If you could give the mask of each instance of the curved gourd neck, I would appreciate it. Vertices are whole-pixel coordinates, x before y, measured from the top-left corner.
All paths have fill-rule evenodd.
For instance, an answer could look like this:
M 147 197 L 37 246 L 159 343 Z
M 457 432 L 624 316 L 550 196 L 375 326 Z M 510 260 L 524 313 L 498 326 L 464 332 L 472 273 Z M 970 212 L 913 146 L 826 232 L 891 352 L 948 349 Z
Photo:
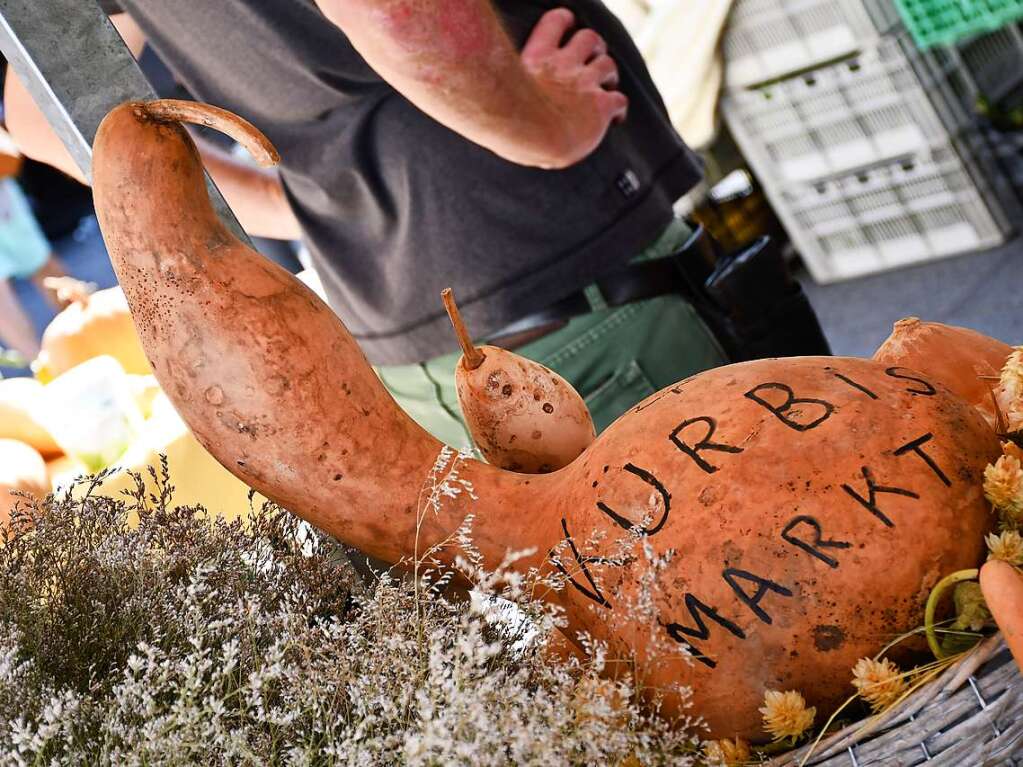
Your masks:
M 553 485 L 549 478 L 513 474 L 457 457 L 415 423 L 395 403 L 338 317 L 299 280 L 244 245 L 221 225 L 207 196 L 200 157 L 188 134 L 173 118 L 175 109 L 157 109 L 135 103 L 115 108 L 100 126 L 94 146 L 94 193 L 100 226 L 146 353 L 165 392 L 199 441 L 227 469 L 255 489 L 324 530 L 367 553 L 389 561 L 420 554 L 448 540 L 472 514 L 474 543 L 491 564 L 509 549 L 536 548 L 540 558 L 557 529 L 542 519 L 511 527 L 507 520 L 543 503 L 536 490 Z M 188 116 L 202 121 L 204 105 L 190 105 Z M 257 132 L 248 124 L 231 123 L 232 129 Z M 437 553 L 442 562 L 453 556 L 451 547 Z

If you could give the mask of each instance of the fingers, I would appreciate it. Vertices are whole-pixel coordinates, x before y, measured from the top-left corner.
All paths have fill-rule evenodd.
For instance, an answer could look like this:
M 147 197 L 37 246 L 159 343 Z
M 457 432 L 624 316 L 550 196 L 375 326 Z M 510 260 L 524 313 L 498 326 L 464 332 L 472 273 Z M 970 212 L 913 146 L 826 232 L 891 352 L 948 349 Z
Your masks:
M 565 7 L 547 11 L 533 28 L 521 52 L 521 59 L 527 71 L 545 88 L 553 86 L 547 95 L 562 105 L 564 113 L 589 126 L 588 139 L 576 143 L 585 144 L 576 159 L 593 150 L 612 122 L 622 122 L 626 117 L 629 103 L 627 97 L 617 90 L 620 78 L 618 66 L 609 54 L 607 42 L 591 28 L 575 29 L 575 15 Z
M 619 79 L 619 73 L 617 65 L 613 59 L 606 54 L 601 54 L 587 65 L 587 70 L 593 84 L 600 87 L 614 88 L 618 85 Z
M 562 39 L 575 22 L 574 14 L 566 8 L 556 8 L 545 13 L 533 28 L 524 46 L 521 54 L 524 59 L 530 59 L 534 58 L 545 59 L 558 50 Z
M 564 55 L 574 63 L 587 63 L 593 58 L 607 53 L 607 44 L 600 35 L 593 30 L 586 28 L 575 32 L 563 49 Z
M 627 115 L 628 105 L 628 99 L 624 94 L 619 91 L 604 91 L 598 95 L 598 107 L 605 118 L 612 122 L 620 122 L 624 121 Z

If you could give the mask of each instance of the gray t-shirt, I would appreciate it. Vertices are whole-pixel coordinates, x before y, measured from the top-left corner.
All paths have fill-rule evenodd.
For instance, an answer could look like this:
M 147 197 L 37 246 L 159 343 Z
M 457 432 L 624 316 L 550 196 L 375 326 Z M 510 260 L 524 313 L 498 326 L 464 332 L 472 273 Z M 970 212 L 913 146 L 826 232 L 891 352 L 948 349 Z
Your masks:
M 510 36 L 521 46 L 543 11 L 562 5 L 572 8 L 580 25 L 593 28 L 605 38 L 621 72 L 621 90 L 631 99 L 628 120 L 614 127 L 596 153 L 566 170 L 547 171 L 514 165 L 467 140 L 425 115 L 380 78 L 363 60 L 340 29 L 325 19 L 311 0 L 101 0 L 107 11 L 125 10 L 136 20 L 162 59 L 196 98 L 232 110 L 258 126 L 281 152 L 281 175 L 331 304 L 375 365 L 420 361 L 457 348 L 438 294 L 451 285 L 472 333 L 488 334 L 577 290 L 630 258 L 656 239 L 672 216 L 672 203 L 698 181 L 699 164 L 672 127 L 642 59 L 621 24 L 598 0 L 496 0 Z

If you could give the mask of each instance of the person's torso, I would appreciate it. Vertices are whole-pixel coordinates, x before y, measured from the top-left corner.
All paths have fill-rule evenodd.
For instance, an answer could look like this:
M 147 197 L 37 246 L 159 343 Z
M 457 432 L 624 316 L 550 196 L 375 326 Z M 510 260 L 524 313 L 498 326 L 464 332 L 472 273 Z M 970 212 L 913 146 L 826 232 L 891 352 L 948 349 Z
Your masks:
M 339 29 L 324 18 L 312 0 L 121 0 L 162 58 L 195 97 L 238 113 L 264 131 L 282 154 L 282 176 L 332 305 L 376 362 L 407 362 L 450 350 L 453 341 L 444 328 L 438 293 L 453 285 L 476 332 L 489 332 L 584 285 L 594 268 L 627 260 L 634 252 L 607 252 L 614 247 L 635 249 L 656 238 L 658 231 L 624 231 L 670 217 L 670 203 L 696 181 L 699 169 L 671 126 L 640 56 L 622 26 L 597 0 L 571 0 L 578 22 L 604 35 L 621 72 L 621 90 L 631 99 L 628 121 L 613 128 L 598 151 L 567 170 L 547 171 L 512 164 L 454 133 L 417 109 L 370 68 Z M 511 37 L 520 47 L 543 12 L 562 3 L 500 0 L 496 4 Z

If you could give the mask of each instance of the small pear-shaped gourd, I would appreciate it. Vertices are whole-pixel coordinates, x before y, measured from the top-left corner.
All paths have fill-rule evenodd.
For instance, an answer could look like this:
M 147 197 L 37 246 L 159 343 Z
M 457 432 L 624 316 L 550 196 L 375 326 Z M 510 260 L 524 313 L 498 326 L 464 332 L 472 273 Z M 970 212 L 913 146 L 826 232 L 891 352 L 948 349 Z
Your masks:
M 24 504 L 25 500 L 11 491 L 31 494 L 39 498 L 45 497 L 49 490 L 49 485 L 45 463 L 41 455 L 32 447 L 20 441 L 8 439 L 0 439 L 0 526 L 6 525 L 16 505 L 20 502 Z
M 568 465 L 592 443 L 595 437 L 594 424 L 584 401 L 571 384 L 558 374 L 539 363 L 495 346 L 476 347 L 471 341 L 450 288 L 443 292 L 442 297 L 463 352 L 455 370 L 456 389 L 464 419 L 477 446 L 488 462 L 501 468 L 522 473 L 548 473 Z

